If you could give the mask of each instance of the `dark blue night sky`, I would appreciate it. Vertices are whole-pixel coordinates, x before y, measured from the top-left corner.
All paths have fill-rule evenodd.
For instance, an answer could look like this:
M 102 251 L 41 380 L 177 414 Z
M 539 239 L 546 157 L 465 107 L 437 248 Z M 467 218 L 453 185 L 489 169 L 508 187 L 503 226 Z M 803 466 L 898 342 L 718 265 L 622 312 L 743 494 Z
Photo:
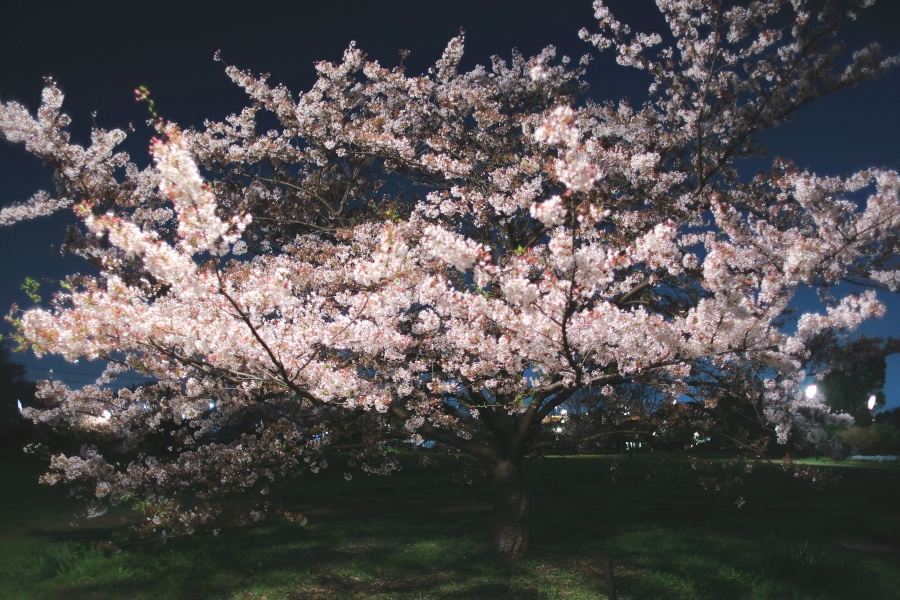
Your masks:
M 420 73 L 437 59 L 450 38 L 466 30 L 466 68 L 487 63 L 492 53 L 507 57 L 514 46 L 528 57 L 551 43 L 574 59 L 594 49 L 576 37 L 580 27 L 596 28 L 589 0 L 458 0 L 452 3 L 405 0 L 306 2 L 135 2 L 106 0 L 89 2 L 47 1 L 4 5 L 0 53 L 0 100 L 18 100 L 32 109 L 38 107 L 43 76 L 52 76 L 66 94 L 65 112 L 72 117 L 74 140 L 85 142 L 93 125 L 105 128 L 136 126 L 125 147 L 139 163 L 147 161 L 147 108 L 134 102 L 133 90 L 140 84 L 149 87 L 163 116 L 184 126 L 200 125 L 205 118 L 218 120 L 243 107 L 245 98 L 212 58 L 217 49 L 227 63 L 256 72 L 267 72 L 297 93 L 314 83 L 314 60 L 338 61 L 350 40 L 387 67 L 397 64 L 401 48 L 412 52 L 405 61 L 409 73 Z M 900 119 L 896 113 L 900 94 L 900 69 L 886 77 L 802 108 L 794 121 L 762 136 L 772 154 L 788 157 L 820 174 L 837 175 L 876 165 L 900 169 Z M 46 297 L 64 275 L 84 269 L 81 261 L 51 250 L 61 240 L 70 218 L 59 216 L 0 229 L 0 312 L 5 313 L 14 302 L 26 307 L 29 301 L 18 288 L 27 275 L 43 282 Z M 24 200 L 40 188 L 52 191 L 48 169 L 17 147 L 0 141 L 0 207 Z M 880 41 L 888 53 L 900 54 L 900 1 L 882 0 L 846 33 L 851 49 L 871 39 Z M 642 100 L 643 80 L 638 73 L 613 66 L 609 56 L 600 56 L 590 67 L 591 97 Z M 15 354 L 14 359 L 28 365 L 31 379 L 41 378 L 52 367 L 54 377 L 74 384 L 90 382 L 101 367 Z M 664 31 L 664 24 L 651 0 L 609 0 L 608 4 L 619 19 L 645 31 Z M 889 316 L 865 327 L 866 334 L 900 335 L 900 299 L 889 298 Z M 888 358 L 888 406 L 900 406 L 900 355 Z

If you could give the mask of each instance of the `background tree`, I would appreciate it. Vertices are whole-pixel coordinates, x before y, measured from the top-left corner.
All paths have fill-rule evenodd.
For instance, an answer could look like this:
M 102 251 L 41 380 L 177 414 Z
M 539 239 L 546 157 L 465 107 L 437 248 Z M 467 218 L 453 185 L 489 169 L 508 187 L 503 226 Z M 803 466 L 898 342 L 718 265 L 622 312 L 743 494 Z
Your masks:
M 20 449 L 33 431 L 30 421 L 23 418 L 19 407 L 33 405 L 36 385 L 25 378 L 25 366 L 11 360 L 9 348 L 4 344 L 0 344 L 0 444 L 6 449 Z
M 882 411 L 876 414 L 875 419 L 877 423 L 887 424 L 895 427 L 900 428 L 900 408 L 894 408 L 886 411 Z
M 886 371 L 886 363 L 884 357 L 876 357 L 857 363 L 851 370 L 831 371 L 823 378 L 820 385 L 826 403 L 834 412 L 849 414 L 853 417 L 857 425 L 870 424 L 873 420 L 875 410 L 884 406 L 886 401 L 884 390 Z M 875 396 L 876 401 L 875 405 L 871 410 L 868 405 L 870 396 Z
M 23 340 L 36 352 L 109 361 L 97 384 L 73 390 L 58 382 L 43 382 L 38 392 L 47 404 L 26 414 L 53 427 L 96 431 L 105 444 L 54 456 L 45 483 L 72 482 L 97 514 L 105 504 L 140 499 L 149 528 L 173 532 L 264 518 L 270 483 L 324 466 L 322 450 L 352 447 L 365 470 L 389 470 L 391 461 L 372 461 L 383 441 L 429 440 L 485 460 L 493 467 L 495 491 L 494 547 L 505 556 L 520 556 L 528 547 L 522 463 L 548 446 L 541 423 L 585 388 L 599 390 L 598 410 L 612 406 L 618 385 L 650 387 L 668 403 L 692 398 L 690 419 L 713 431 L 725 399 L 743 401 L 779 442 L 825 443 L 824 425 L 841 419 L 799 392 L 814 346 L 819 351 L 885 310 L 873 292 L 849 293 L 836 285 L 847 279 L 895 290 L 900 210 L 898 173 L 876 168 L 844 178 L 822 178 L 777 158 L 769 172 L 743 178 L 744 159 L 762 152 L 753 136 L 788 119 L 802 105 L 880 74 L 898 61 L 882 57 L 876 44 L 845 58 L 834 34 L 857 10 L 771 0 L 737 7 L 715 2 L 659 2 L 669 34 L 634 33 L 595 2 L 599 31 L 581 37 L 649 76 L 648 98 L 643 104 L 578 102 L 588 58 L 573 64 L 550 48 L 533 58 L 492 59 L 491 66 L 460 72 L 463 37 L 452 39 L 440 60 L 425 75 L 407 76 L 402 65 L 388 70 L 351 45 L 340 64 L 318 63 L 318 83 L 300 96 L 230 66 L 225 71 L 250 97 L 250 107 L 198 131 L 155 120 L 154 165 L 142 170 L 116 149 L 125 132 L 95 130 L 88 149 L 69 142 L 60 88 L 49 82 L 36 118 L 16 102 L 0 105 L 0 133 L 55 167 L 57 191 L 0 213 L 6 223 L 72 206 L 84 225 L 69 237 L 66 248 L 98 266 L 100 275 L 70 278 L 51 306 L 15 316 Z M 791 334 L 784 331 L 798 287 L 826 289 L 821 310 L 797 314 Z M 106 384 L 130 369 L 154 379 L 138 389 L 115 391 Z M 239 513 L 228 495 L 250 497 L 254 504 Z M 164 452 L 148 453 L 146 441 L 168 440 Z M 750 441 L 731 436 L 740 448 L 757 449 Z

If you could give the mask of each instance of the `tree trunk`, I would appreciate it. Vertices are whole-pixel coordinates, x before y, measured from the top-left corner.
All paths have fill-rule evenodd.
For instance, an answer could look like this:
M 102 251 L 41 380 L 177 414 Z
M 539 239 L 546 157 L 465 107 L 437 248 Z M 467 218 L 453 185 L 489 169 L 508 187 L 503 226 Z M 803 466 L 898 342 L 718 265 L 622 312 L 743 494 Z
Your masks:
M 617 595 L 614 581 L 613 570 L 613 565 L 611 556 L 607 554 L 604 558 L 604 571 L 607 588 L 607 600 L 617 600 Z
M 496 552 L 502 556 L 511 559 L 519 558 L 527 551 L 529 543 L 527 517 L 528 505 L 521 478 L 522 466 L 521 460 L 512 459 L 495 462 L 494 485 L 494 522 L 493 545 Z

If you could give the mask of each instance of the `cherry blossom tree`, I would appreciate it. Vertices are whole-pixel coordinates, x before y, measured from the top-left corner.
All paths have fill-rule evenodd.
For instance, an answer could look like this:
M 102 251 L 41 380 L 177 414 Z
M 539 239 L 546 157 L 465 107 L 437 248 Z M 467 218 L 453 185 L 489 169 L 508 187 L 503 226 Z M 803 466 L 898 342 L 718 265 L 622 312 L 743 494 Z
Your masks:
M 54 380 L 39 384 L 40 404 L 24 409 L 27 417 L 55 428 L 93 431 L 94 444 L 53 456 L 44 483 L 71 483 L 96 515 L 106 505 L 139 500 L 150 530 L 179 533 L 264 518 L 271 483 L 326 466 L 323 451 L 343 449 L 365 470 L 388 471 L 393 465 L 375 452 L 384 443 L 431 441 L 489 462 L 494 469 L 495 549 L 505 556 L 520 556 L 528 547 L 523 461 L 560 441 L 545 437 L 541 423 L 589 389 L 596 409 L 614 407 L 624 386 L 646 386 L 666 402 L 689 405 L 697 424 L 714 433 L 732 406 L 754 415 L 782 443 L 827 444 L 822 424 L 845 419 L 799 389 L 831 347 L 885 309 L 875 293 L 837 286 L 846 279 L 896 290 L 899 212 L 897 172 L 875 168 L 845 177 L 821 177 L 776 158 L 767 173 L 746 176 L 747 158 L 763 153 L 755 134 L 785 122 L 800 106 L 886 72 L 898 59 L 884 58 L 876 44 L 848 56 L 834 34 L 871 1 L 811 8 L 805 0 L 760 0 L 740 6 L 708 0 L 656 0 L 669 28 L 665 35 L 633 32 L 597 0 L 595 28 L 580 35 L 598 50 L 614 52 L 621 67 L 642 70 L 650 83 L 646 102 L 584 100 L 586 57 L 574 64 L 551 47 L 534 57 L 493 58 L 490 66 L 461 71 L 464 36 L 452 39 L 437 64 L 420 76 L 381 66 L 351 44 L 340 63 L 317 63 L 318 81 L 301 95 L 228 65 L 226 73 L 250 98 L 249 106 L 222 121 L 191 129 L 155 119 L 154 165 L 141 169 L 119 150 L 126 132 L 95 129 L 88 147 L 70 142 L 60 87 L 48 81 L 36 116 L 15 102 L 0 103 L 0 134 L 54 167 L 56 190 L 0 212 L 5 224 L 71 207 L 83 226 L 66 239 L 66 250 L 83 256 L 99 273 L 70 277 L 49 306 L 13 313 L 22 344 L 39 354 L 107 361 L 106 372 L 95 384 L 73 390 Z M 792 315 L 794 295 L 807 286 L 823 290 L 822 310 Z M 128 370 L 147 375 L 147 385 L 117 391 L 109 384 Z M 245 511 L 227 500 L 233 494 L 254 499 Z M 761 449 L 732 431 L 727 439 L 744 448 Z M 659 409 L 657 426 L 678 411 Z M 609 433 L 588 428 L 584 439 Z

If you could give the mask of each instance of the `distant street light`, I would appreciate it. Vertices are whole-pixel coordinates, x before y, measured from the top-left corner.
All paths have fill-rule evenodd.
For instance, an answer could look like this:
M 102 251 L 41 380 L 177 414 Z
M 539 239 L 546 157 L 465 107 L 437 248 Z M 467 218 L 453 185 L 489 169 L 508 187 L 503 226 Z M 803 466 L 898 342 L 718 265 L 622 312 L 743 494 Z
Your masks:
M 807 399 L 812 399 L 816 394 L 818 390 L 817 391 L 817 386 L 816 384 L 812 384 L 808 386 L 807 386 L 805 391 L 805 395 Z
M 876 403 L 876 397 L 875 395 L 871 395 L 868 400 L 867 406 L 870 411 L 874 410 Z

